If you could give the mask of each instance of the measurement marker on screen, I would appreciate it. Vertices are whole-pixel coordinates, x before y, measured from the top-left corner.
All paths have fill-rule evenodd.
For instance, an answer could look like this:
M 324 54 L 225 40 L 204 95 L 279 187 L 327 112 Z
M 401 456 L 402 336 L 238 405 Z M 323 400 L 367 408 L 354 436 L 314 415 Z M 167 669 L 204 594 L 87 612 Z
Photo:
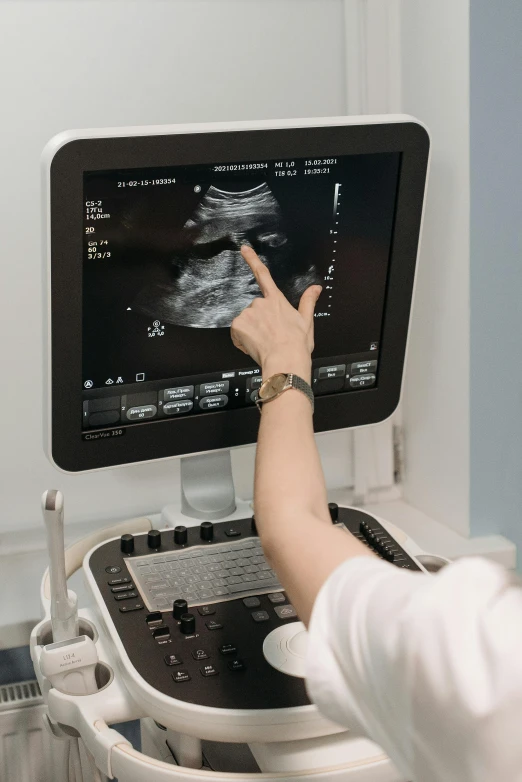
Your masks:
M 338 207 L 338 203 L 340 192 L 340 188 L 342 185 L 342 183 L 336 183 L 335 187 L 334 198 L 334 206 L 333 210 L 334 218 L 337 214 Z

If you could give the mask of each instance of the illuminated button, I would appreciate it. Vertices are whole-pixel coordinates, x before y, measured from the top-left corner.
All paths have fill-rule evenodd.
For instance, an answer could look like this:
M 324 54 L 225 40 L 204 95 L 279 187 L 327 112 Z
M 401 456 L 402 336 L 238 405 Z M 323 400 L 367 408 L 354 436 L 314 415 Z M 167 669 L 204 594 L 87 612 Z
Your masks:
M 193 407 L 193 402 L 188 400 L 181 400 L 169 402 L 163 405 L 163 413 L 167 415 L 173 415 L 190 412 Z
M 132 421 L 137 420 L 141 420 L 153 418 L 157 413 L 157 407 L 154 405 L 143 405 L 145 406 L 132 407 L 127 411 L 126 415 L 128 419 Z
M 228 397 L 225 395 L 217 395 L 215 396 L 207 396 L 200 400 L 199 405 L 202 410 L 208 410 L 221 408 L 225 407 L 228 403 Z
M 210 395 L 223 394 L 227 394 L 229 390 L 229 380 L 223 380 L 214 382 L 202 384 L 199 387 L 199 392 L 200 396 L 204 397 Z
M 355 375 L 349 378 L 349 383 L 352 388 L 360 388 L 369 387 L 374 385 L 376 381 L 376 376 L 373 374 L 363 374 L 361 375 Z
M 318 380 L 323 380 L 340 377 L 344 377 L 346 371 L 346 367 L 345 363 L 340 365 L 333 365 L 319 368 L 317 374 Z
M 163 390 L 163 397 L 165 401 L 171 401 L 185 399 L 189 399 L 193 398 L 194 394 L 194 385 L 189 385 L 187 386 L 183 386 L 170 388 Z
M 366 374 L 375 374 L 377 367 L 377 360 L 371 360 L 367 361 L 356 362 L 351 364 L 350 375 Z

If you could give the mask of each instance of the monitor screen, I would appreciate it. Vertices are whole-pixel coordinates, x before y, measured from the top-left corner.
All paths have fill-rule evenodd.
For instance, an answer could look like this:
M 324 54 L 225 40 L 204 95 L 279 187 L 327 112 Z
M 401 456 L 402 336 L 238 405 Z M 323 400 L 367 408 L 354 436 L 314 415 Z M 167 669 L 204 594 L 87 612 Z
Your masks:
M 84 430 L 116 425 L 126 426 L 253 405 L 261 370 L 231 344 L 231 321 L 261 293 L 240 252 L 245 242 L 256 250 L 284 294 L 296 307 L 306 287 L 318 283 L 324 287 L 316 307 L 313 387 L 316 394 L 355 392 L 376 387 L 379 375 L 379 353 L 401 156 L 400 152 L 355 155 L 84 172 L 83 328 L 82 343 Z
M 381 422 L 395 410 L 400 398 L 430 143 L 425 128 L 409 117 L 345 117 L 304 120 L 71 131 L 51 139 L 44 153 L 46 252 L 48 289 L 47 370 L 48 376 L 47 445 L 52 461 L 62 469 L 75 472 L 211 451 L 255 442 L 260 418 L 255 402 L 262 379 L 259 367 L 231 343 L 230 324 L 261 292 L 240 252 L 242 243 L 254 248 L 294 307 L 308 286 L 318 283 L 323 287 L 315 311 L 315 347 L 312 359 L 312 384 L 315 396 L 314 428 L 317 432 Z

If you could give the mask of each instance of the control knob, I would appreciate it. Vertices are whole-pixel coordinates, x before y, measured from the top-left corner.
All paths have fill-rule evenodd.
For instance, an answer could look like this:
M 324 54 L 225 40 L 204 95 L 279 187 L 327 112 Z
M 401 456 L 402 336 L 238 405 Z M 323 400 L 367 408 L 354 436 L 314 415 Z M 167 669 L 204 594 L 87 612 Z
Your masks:
M 202 540 L 207 541 L 212 541 L 214 536 L 214 526 L 212 522 L 208 521 L 203 521 L 200 526 L 200 536 Z
M 161 532 L 157 530 L 150 530 L 147 535 L 147 542 L 149 548 L 154 549 L 161 547 Z
M 183 634 L 189 635 L 195 633 L 195 616 L 189 613 L 181 614 L 180 623 L 180 629 Z
M 338 505 L 336 503 L 330 502 L 329 504 L 328 502 L 328 507 L 332 523 L 336 523 L 338 519 L 338 515 L 339 509 Z
M 176 599 L 173 603 L 173 616 L 176 620 L 180 620 L 183 615 L 187 614 L 188 610 L 188 604 L 186 600 L 182 599 Z
M 178 545 L 186 545 L 188 538 L 187 528 L 183 525 L 179 525 L 174 528 L 174 543 Z
M 134 536 L 131 534 L 123 534 L 121 538 L 120 544 L 121 552 L 125 554 L 132 554 L 134 551 Z

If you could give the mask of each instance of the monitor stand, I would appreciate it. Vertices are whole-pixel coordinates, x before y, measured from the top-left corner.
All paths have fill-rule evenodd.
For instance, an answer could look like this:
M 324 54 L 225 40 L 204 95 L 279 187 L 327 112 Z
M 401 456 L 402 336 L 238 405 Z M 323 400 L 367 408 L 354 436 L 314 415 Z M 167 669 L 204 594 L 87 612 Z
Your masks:
M 215 521 L 230 518 L 243 518 L 253 514 L 249 503 L 236 499 L 232 471 L 230 450 L 224 450 L 215 452 L 182 458 L 180 468 L 180 504 L 169 504 L 163 509 L 161 519 L 166 526 L 171 527 L 181 524 L 191 526 L 189 519 L 204 521 Z

